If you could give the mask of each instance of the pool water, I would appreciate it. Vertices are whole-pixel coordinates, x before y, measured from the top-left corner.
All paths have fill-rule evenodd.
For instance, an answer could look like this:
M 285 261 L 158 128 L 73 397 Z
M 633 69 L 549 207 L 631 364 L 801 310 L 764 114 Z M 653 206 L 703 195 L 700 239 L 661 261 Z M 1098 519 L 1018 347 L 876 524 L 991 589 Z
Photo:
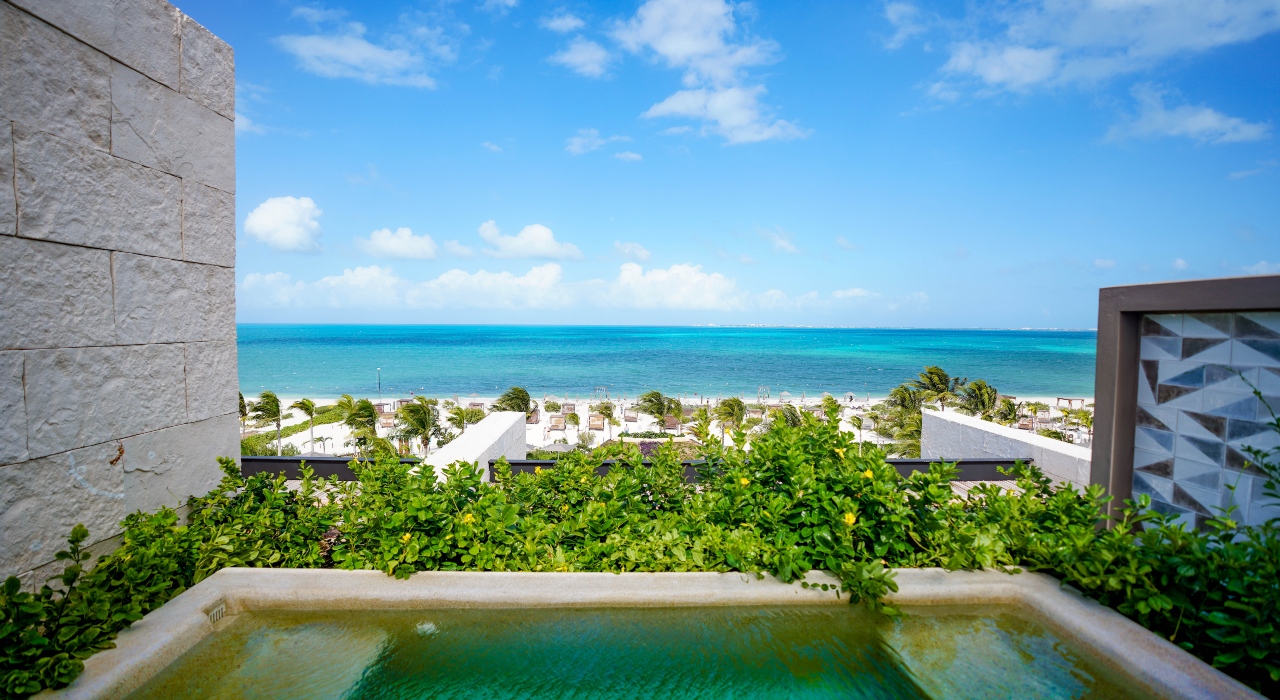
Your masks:
M 1119 699 L 1143 697 L 1141 691 L 1063 642 L 1040 625 L 1010 611 L 974 613 L 971 609 L 910 609 L 901 618 L 886 618 L 853 606 L 548 609 L 435 609 L 414 611 L 266 612 L 239 614 L 138 690 L 130 698 L 331 698 L 370 699 L 447 698 L 1095 698 Z

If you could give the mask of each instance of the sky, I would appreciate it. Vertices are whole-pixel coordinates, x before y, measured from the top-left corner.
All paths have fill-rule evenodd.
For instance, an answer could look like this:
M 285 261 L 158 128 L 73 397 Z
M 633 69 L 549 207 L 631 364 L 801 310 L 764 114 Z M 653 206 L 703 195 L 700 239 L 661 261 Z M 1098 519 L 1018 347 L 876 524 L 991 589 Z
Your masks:
M 237 76 L 237 316 L 241 322 L 813 325 L 868 327 L 1093 328 L 1100 286 L 1280 272 L 1280 0 L 1040 0 L 952 3 L 913 2 L 661 0 L 587 3 L 496 0 L 295 3 L 277 0 L 179 0 L 181 9 L 235 47 Z

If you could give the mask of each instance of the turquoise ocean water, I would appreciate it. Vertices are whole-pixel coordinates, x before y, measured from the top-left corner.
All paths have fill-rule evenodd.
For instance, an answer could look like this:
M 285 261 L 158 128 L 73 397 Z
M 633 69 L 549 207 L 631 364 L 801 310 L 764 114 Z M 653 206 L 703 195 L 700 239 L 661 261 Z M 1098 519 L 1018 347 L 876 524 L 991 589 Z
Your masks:
M 633 395 L 654 388 L 669 394 L 740 395 L 754 398 L 762 385 L 773 395 L 829 392 L 881 396 L 929 364 L 939 364 L 954 375 L 985 379 L 1007 395 L 1093 396 L 1096 331 L 908 329 L 810 329 L 806 328 L 332 325 L 242 324 L 238 325 L 239 383 L 246 397 L 268 388 L 284 396 L 336 397 L 344 393 L 368 397 L 377 396 L 379 367 L 382 395 L 495 395 L 516 384 L 535 394 L 590 395 L 596 387 L 606 387 L 611 395 Z

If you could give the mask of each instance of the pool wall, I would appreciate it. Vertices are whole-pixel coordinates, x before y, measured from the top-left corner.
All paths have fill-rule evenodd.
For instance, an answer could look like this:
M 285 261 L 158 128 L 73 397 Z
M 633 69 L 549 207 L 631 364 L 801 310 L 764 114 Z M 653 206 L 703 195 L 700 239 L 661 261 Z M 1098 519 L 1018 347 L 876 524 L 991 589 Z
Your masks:
M 565 573 L 423 572 L 401 581 L 376 571 L 228 568 L 220 571 L 143 618 L 118 636 L 116 647 L 87 659 L 83 675 L 64 690 L 41 693 L 40 698 L 104 699 L 125 697 L 240 612 L 268 610 L 381 610 L 474 607 L 650 607 L 815 604 L 849 605 L 832 590 L 783 583 L 771 577 L 739 573 Z M 1257 693 L 1126 618 L 1041 573 L 1008 574 L 996 571 L 948 572 L 938 569 L 897 569 L 898 590 L 888 600 L 902 606 L 956 605 L 1015 606 L 1100 663 L 1111 667 L 1154 696 L 1183 699 L 1262 698 Z M 807 582 L 838 587 L 838 580 L 819 572 L 810 572 Z

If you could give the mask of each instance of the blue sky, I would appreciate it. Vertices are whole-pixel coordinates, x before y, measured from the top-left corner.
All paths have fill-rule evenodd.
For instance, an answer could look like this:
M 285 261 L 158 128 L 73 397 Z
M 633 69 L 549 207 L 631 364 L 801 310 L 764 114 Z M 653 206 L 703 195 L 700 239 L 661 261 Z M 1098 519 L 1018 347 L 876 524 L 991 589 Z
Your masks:
M 619 324 L 760 324 L 958 327 L 1093 327 L 1099 286 L 1280 271 L 1280 0 L 1039 0 L 981 3 L 657 0 L 601 3 L 488 0 L 325 4 L 191 0 L 180 7 L 235 47 L 237 63 L 237 296 L 240 321 Z

